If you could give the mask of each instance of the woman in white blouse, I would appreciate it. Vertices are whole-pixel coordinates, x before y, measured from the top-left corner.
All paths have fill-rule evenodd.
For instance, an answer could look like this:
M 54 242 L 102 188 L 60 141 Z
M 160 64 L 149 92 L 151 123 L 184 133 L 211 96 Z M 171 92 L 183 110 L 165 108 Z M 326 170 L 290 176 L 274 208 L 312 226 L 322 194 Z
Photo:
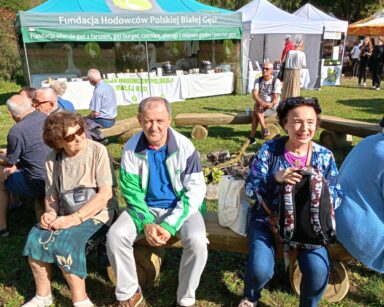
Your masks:
M 290 97 L 295 97 L 300 96 L 300 79 L 301 69 L 306 66 L 306 57 L 303 51 L 304 47 L 304 43 L 302 39 L 298 39 L 295 43 L 295 50 L 290 50 L 287 55 L 285 61 L 284 82 L 281 97 L 282 101 Z

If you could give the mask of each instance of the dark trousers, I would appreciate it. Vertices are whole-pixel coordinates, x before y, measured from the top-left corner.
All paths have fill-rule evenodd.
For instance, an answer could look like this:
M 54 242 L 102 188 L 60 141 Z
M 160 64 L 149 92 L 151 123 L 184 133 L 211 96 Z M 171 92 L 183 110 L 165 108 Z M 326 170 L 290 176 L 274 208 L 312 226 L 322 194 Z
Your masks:
M 372 66 L 372 86 L 380 88 L 381 78 L 381 74 L 383 67 L 383 63 L 373 63 Z
M 359 60 L 357 59 L 352 59 L 352 77 L 357 77 L 358 75 L 359 64 Z
M 362 57 L 360 61 L 360 66 L 359 73 L 358 84 L 362 84 L 361 83 L 362 78 L 364 83 L 366 82 L 367 75 L 367 71 L 368 59 Z

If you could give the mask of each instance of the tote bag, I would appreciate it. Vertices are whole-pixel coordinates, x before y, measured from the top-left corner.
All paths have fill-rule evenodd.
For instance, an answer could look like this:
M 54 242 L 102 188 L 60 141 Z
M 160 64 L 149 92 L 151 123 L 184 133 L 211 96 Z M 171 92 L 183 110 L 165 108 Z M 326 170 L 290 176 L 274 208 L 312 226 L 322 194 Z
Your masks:
M 233 231 L 243 236 L 247 235 L 248 218 L 249 210 L 249 200 L 245 193 L 245 189 L 244 187 L 245 181 L 243 180 L 236 179 L 232 176 L 227 175 L 222 177 L 218 187 L 218 219 L 221 226 L 229 228 Z

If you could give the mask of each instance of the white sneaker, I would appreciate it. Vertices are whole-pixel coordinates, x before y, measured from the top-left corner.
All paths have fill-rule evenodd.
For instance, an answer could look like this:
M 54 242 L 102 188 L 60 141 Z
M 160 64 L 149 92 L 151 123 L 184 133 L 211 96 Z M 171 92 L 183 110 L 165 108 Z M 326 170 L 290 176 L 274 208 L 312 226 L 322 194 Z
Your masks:
M 241 300 L 238 306 L 239 307 L 253 307 L 257 306 L 257 302 L 254 303 L 245 298 Z
M 365 88 L 366 87 L 366 83 L 364 82 L 362 86 Z
M 380 87 L 376 87 L 375 90 L 380 91 Z
M 29 301 L 20 307 L 44 307 L 51 306 L 53 303 L 53 299 L 52 295 L 51 295 L 44 297 L 38 296 L 36 295 Z

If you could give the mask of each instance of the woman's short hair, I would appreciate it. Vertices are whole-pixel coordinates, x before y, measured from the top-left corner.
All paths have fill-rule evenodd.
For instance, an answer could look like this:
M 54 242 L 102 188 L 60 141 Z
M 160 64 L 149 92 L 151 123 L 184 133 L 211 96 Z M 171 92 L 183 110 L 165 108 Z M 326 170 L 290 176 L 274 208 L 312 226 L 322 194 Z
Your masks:
M 280 102 L 277 108 L 277 114 L 280 126 L 284 128 L 289 111 L 290 111 L 295 108 L 302 106 L 309 106 L 313 108 L 317 116 L 317 127 L 319 124 L 319 115 L 322 111 L 319 103 L 317 98 L 315 97 L 306 98 L 302 96 L 297 96 L 299 97 L 291 97 L 284 100 Z
M 57 151 L 61 149 L 61 143 L 63 139 L 66 135 L 69 127 L 72 127 L 78 125 L 86 131 L 86 126 L 85 122 L 83 118 L 80 114 L 76 113 L 63 111 L 64 112 L 57 112 L 49 115 L 45 121 L 43 129 L 43 137 L 44 141 L 48 146 Z

